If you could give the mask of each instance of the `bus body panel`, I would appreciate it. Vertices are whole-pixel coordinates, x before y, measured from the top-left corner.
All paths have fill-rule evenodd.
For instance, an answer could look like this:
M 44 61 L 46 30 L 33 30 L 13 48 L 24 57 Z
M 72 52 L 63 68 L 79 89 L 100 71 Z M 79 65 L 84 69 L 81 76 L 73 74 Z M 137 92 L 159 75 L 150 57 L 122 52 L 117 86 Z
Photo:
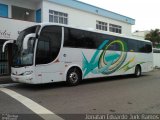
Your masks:
M 63 73 L 65 66 L 64 61 L 64 57 L 61 51 L 59 55 L 56 59 L 56 60 L 48 64 L 41 65 L 37 65 L 35 66 L 36 78 L 37 78 L 36 81 L 40 80 L 39 79 L 38 76 L 41 77 L 42 81 L 42 83 L 48 83 L 52 82 L 65 81 L 63 78 Z
M 19 82 L 31 84 L 40 84 L 41 83 L 41 79 L 38 80 L 40 81 L 36 81 L 36 78 L 34 72 L 35 74 L 35 67 L 33 66 L 26 66 L 28 67 L 14 68 L 16 67 L 13 68 L 12 66 L 11 71 L 12 71 L 11 75 L 11 79 L 16 82 Z
M 90 72 L 87 76 L 83 77 L 83 79 L 92 78 L 108 76 L 124 75 L 127 74 L 134 74 L 136 65 L 140 65 L 142 70 L 142 72 L 147 72 L 153 70 L 152 61 L 152 57 L 153 59 L 152 53 L 147 54 L 143 53 L 129 52 L 127 53 L 127 57 L 126 59 L 120 67 L 119 69 L 118 69 L 114 72 L 110 74 L 105 74 L 98 72 L 94 74 L 95 73 Z M 67 56 L 65 60 L 67 60 L 64 62 L 71 64 L 76 64 L 81 65 L 81 69 L 84 76 L 83 63 L 83 56 L 85 53 L 85 56 L 89 62 L 90 62 L 93 57 L 94 54 L 96 50 L 92 49 L 86 49 L 70 48 L 63 48 L 64 51 Z M 128 66 L 127 66 L 126 67 L 126 69 L 122 69 L 122 67 L 128 63 L 129 62 Z M 113 52 L 120 53 L 116 51 L 115 51 L 111 51 Z M 101 50 L 99 51 L 101 51 L 100 53 L 103 51 Z M 98 58 L 99 60 L 99 57 Z M 128 69 L 127 68 L 128 67 Z
M 39 84 L 55 82 L 66 81 L 66 79 L 67 71 L 72 67 L 79 67 L 82 71 L 82 72 L 84 76 L 83 65 L 83 51 L 85 54 L 87 59 L 90 60 L 91 60 L 92 57 L 95 51 L 95 50 L 80 49 L 72 48 L 63 48 L 63 49 L 59 58 L 58 57 L 58 62 L 54 63 L 50 63 L 46 65 L 38 65 L 34 68 L 35 67 L 29 67 L 21 68 L 21 70 L 15 68 L 13 69 L 12 67 L 12 73 L 22 74 L 23 73 L 26 71 L 31 71 L 35 72 L 31 75 L 21 76 L 12 75 L 12 79 L 17 82 L 20 82 L 32 84 Z M 114 72 L 110 74 L 96 73 L 96 74 L 91 72 L 86 76 L 82 79 L 95 78 L 111 76 L 124 75 L 130 74 L 134 74 L 136 65 L 140 65 L 143 73 L 146 72 L 153 70 L 152 61 L 152 54 L 146 54 L 140 53 L 142 54 L 137 53 L 129 52 L 127 54 L 127 57 L 123 64 L 120 66 L 123 66 L 129 62 L 127 61 L 131 61 L 131 62 L 128 67 L 132 67 L 132 68 L 127 70 L 127 71 L 123 69 L 118 69 Z M 63 56 L 66 55 L 65 57 Z

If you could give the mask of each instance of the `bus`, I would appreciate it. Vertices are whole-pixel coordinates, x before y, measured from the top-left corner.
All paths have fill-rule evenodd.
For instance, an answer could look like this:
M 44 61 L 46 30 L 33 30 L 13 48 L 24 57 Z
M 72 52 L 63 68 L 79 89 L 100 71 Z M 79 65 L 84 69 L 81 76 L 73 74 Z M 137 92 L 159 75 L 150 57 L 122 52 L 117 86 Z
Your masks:
M 153 53 L 160 53 L 160 48 L 153 48 Z
M 159 63 L 160 59 L 160 48 L 153 48 L 153 67 L 159 69 L 160 67 L 160 61 Z
M 69 85 L 73 86 L 78 85 L 81 80 L 92 78 L 98 78 L 112 76 L 124 75 L 133 74 L 137 77 L 141 76 L 141 73 L 148 72 L 153 70 L 153 61 L 152 42 L 145 40 L 140 40 L 133 38 L 125 37 L 121 35 L 116 34 L 112 34 L 108 32 L 104 32 L 97 30 L 86 29 L 66 26 L 67 25 L 62 25 L 46 23 L 40 23 L 24 30 L 20 33 L 18 38 L 13 44 L 13 58 L 11 72 L 11 77 L 13 81 L 18 82 L 32 84 L 40 84 L 57 82 L 62 81 L 66 81 Z M 3 45 L 3 50 L 5 47 Z

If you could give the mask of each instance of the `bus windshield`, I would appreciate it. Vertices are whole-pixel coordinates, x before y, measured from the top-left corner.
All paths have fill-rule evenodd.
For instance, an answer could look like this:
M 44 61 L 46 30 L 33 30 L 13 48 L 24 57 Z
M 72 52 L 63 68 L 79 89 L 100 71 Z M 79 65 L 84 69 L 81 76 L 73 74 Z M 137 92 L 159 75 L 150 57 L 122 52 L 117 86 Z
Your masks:
M 21 33 L 20 31 L 19 37 L 18 37 L 16 42 L 13 47 L 13 61 L 12 65 L 15 67 L 20 67 L 33 65 L 34 47 L 35 45 L 35 39 L 37 38 L 30 38 L 28 41 L 28 48 L 24 50 L 23 47 L 23 41 L 26 35 L 33 33 L 36 33 L 37 34 L 40 28 L 40 26 L 34 26 L 29 28 L 28 28 L 24 30 Z

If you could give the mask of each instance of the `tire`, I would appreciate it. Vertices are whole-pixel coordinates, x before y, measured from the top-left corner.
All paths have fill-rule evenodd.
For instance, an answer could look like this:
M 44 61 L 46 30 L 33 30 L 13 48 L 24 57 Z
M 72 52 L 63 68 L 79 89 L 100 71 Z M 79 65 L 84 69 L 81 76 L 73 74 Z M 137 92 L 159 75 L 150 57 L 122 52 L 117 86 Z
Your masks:
M 82 79 L 82 75 L 80 70 L 75 67 L 70 69 L 69 70 L 67 73 L 67 78 L 66 82 L 67 82 L 69 86 L 74 86 L 78 85 L 81 79 Z
M 134 77 L 135 76 L 136 77 L 140 77 L 141 75 L 141 68 L 138 64 L 135 69 Z

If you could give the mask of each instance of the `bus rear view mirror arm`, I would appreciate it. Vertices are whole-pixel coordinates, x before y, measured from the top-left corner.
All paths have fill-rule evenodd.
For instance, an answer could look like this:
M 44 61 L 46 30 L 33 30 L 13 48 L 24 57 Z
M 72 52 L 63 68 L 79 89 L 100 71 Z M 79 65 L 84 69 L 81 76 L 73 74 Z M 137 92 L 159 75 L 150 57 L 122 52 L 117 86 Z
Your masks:
M 6 41 L 3 45 L 2 50 L 3 54 L 5 52 L 5 48 L 7 44 L 12 43 L 14 43 L 15 40 L 10 40 Z
M 25 36 L 23 43 L 23 49 L 27 49 L 28 47 L 28 40 L 33 37 L 34 39 L 36 36 L 36 34 L 34 33 L 30 34 L 29 34 Z

